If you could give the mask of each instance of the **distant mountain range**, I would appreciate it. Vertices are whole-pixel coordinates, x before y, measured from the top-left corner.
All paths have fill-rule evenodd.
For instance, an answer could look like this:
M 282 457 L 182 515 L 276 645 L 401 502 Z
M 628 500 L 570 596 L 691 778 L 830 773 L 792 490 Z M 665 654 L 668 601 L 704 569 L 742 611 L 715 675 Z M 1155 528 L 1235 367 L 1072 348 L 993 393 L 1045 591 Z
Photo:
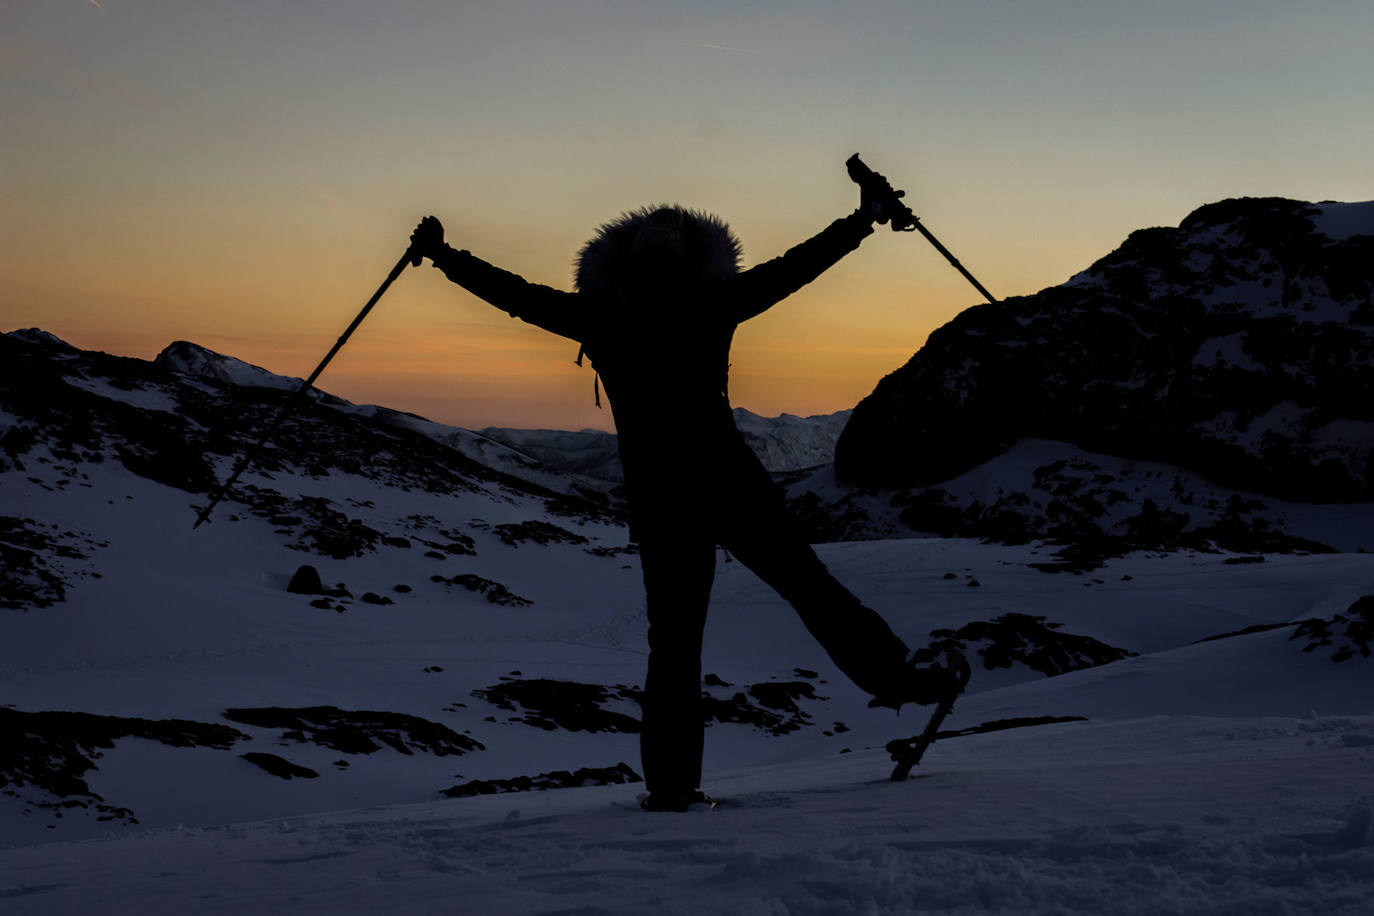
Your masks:
M 733 410 L 736 424 L 747 442 L 771 472 L 789 472 L 829 464 L 833 459 L 835 444 L 851 412 L 847 410 L 825 415 L 802 417 L 786 414 L 771 418 L 762 417 L 743 408 Z M 566 431 L 517 429 L 489 427 L 481 430 L 481 434 L 538 459 L 552 468 L 604 480 L 623 481 L 623 472 L 619 459 L 615 435 L 597 430 Z
M 423 421 L 414 427 L 480 461 L 503 470 L 529 466 L 492 443 L 502 445 L 557 472 L 609 482 L 623 482 L 615 434 L 589 428 L 581 431 L 487 427 L 475 432 Z M 831 463 L 836 441 L 852 411 L 805 417 L 784 414 L 769 419 L 741 408 L 733 409 L 737 426 L 770 472 L 793 471 Z M 155 359 L 155 364 L 191 375 L 236 385 L 294 391 L 301 382 L 182 340 L 167 346 Z M 334 406 L 374 413 L 386 408 L 359 408 L 333 396 L 312 391 L 313 395 Z M 43 339 L 45 331 L 16 331 L 33 339 Z M 407 422 L 398 414 L 391 422 Z

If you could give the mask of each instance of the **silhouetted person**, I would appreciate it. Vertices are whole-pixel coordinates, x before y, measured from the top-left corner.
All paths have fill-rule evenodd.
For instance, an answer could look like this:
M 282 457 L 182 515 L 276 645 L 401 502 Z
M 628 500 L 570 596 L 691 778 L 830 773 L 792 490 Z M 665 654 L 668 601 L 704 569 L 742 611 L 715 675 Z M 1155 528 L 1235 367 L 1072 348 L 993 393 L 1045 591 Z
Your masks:
M 949 669 L 912 667 L 906 646 L 885 623 L 829 574 L 786 510 L 784 496 L 737 430 L 726 390 L 730 347 L 735 328 L 812 280 L 858 246 L 888 216 L 896 195 L 883 182 L 884 193 L 865 187 L 859 209 L 779 257 L 740 272 L 740 245 L 723 221 L 676 205 L 637 210 L 601 227 L 579 254 L 575 294 L 532 283 L 446 244 L 439 220 L 426 216 L 412 235 L 413 250 L 479 298 L 532 324 L 578 342 L 594 366 L 611 405 L 618 435 L 633 537 L 638 541 L 647 599 L 650 654 L 644 692 L 641 749 L 649 810 L 680 810 L 704 798 L 700 790 L 704 721 L 701 685 L 701 648 L 718 544 L 788 600 L 840 670 L 884 706 L 934 702 L 958 688 Z

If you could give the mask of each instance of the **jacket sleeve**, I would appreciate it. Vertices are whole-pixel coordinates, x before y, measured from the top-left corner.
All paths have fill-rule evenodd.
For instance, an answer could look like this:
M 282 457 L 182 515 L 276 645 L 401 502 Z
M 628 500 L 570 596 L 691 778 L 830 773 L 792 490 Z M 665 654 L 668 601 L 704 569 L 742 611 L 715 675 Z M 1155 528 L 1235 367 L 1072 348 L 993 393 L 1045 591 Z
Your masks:
M 873 233 L 871 220 L 858 212 L 836 220 L 818 234 L 790 249 L 782 255 L 744 271 L 731 281 L 734 288 L 732 299 L 736 321 L 743 321 L 764 311 L 813 280 L 859 246 L 862 240 Z
M 517 275 L 497 267 L 463 250 L 456 250 L 450 247 L 433 258 L 434 266 L 443 272 L 447 278 L 481 299 L 515 317 L 554 333 L 582 342 L 585 338 L 585 314 L 580 295 L 529 282 Z

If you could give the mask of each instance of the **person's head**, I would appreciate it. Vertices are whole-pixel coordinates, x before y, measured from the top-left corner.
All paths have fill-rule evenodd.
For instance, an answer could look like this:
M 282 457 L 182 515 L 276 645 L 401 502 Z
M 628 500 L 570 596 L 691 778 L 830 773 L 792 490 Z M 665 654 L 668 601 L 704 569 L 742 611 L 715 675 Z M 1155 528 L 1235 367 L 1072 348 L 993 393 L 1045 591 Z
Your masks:
M 725 223 L 717 217 L 676 206 L 665 205 L 636 210 L 600 227 L 595 237 L 579 252 L 576 280 L 578 291 L 612 293 L 633 299 L 668 298 L 691 291 L 711 281 L 727 278 L 737 273 L 741 247 Z

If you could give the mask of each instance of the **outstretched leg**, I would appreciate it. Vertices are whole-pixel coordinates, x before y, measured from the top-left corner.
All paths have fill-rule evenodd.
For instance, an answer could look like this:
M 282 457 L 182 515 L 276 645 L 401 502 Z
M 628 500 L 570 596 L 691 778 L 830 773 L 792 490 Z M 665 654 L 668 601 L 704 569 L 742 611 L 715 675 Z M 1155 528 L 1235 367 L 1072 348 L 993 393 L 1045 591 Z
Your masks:
M 648 536 L 640 543 L 640 556 L 647 597 L 650 654 L 644 692 L 641 754 L 647 790 L 651 793 L 680 794 L 685 797 L 700 786 L 704 736 L 704 709 L 701 686 L 701 650 L 715 562 L 715 545 L 705 538 L 668 536 Z
M 795 524 L 781 506 L 757 506 L 733 514 L 732 523 L 722 537 L 722 545 L 791 604 L 810 633 L 814 636 L 842 672 L 860 688 L 875 696 L 887 696 L 901 690 L 909 650 L 878 613 L 865 606 L 829 572 L 810 545 L 799 535 Z

